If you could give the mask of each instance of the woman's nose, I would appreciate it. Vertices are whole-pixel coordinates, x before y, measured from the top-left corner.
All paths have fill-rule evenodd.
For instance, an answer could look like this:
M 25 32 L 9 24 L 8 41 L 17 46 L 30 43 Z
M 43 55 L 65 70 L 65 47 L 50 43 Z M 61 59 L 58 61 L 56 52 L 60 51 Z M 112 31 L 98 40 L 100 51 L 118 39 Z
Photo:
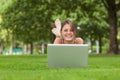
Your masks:
M 72 32 L 68 30 L 67 33 L 71 33 Z

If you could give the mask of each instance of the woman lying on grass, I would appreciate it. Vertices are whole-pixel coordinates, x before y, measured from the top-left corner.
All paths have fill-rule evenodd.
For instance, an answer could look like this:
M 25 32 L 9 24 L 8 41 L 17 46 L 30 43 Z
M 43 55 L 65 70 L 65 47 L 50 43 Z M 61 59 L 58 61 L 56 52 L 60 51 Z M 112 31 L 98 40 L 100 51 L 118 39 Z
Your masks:
M 54 41 L 54 44 L 83 44 L 83 39 L 79 37 L 76 37 L 77 31 L 76 27 L 72 21 L 68 20 L 64 21 L 61 27 L 61 23 L 59 19 L 56 19 L 55 22 L 55 26 L 57 27 L 52 29 L 53 35 L 54 33 L 56 37 Z

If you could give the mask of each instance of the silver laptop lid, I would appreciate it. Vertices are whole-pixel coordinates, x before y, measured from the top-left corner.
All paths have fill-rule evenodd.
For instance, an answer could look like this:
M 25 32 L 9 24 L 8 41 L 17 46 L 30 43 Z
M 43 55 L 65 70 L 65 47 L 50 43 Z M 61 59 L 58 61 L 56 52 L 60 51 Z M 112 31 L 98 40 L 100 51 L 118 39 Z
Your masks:
M 86 44 L 48 44 L 47 52 L 48 54 L 47 53 L 48 63 L 48 67 L 53 68 L 72 67 L 86 67 L 88 63 L 88 45 Z

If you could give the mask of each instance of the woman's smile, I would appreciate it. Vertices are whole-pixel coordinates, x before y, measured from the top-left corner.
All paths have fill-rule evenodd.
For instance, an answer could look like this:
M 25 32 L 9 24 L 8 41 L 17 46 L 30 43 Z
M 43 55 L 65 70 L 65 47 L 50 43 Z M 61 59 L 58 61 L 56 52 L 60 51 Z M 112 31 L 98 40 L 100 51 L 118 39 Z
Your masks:
M 65 35 L 65 38 L 68 39 L 72 39 L 72 35 Z
M 74 33 L 69 24 L 68 24 L 64 25 L 64 26 L 62 30 L 62 35 L 63 39 L 67 41 L 71 41 L 74 40 Z

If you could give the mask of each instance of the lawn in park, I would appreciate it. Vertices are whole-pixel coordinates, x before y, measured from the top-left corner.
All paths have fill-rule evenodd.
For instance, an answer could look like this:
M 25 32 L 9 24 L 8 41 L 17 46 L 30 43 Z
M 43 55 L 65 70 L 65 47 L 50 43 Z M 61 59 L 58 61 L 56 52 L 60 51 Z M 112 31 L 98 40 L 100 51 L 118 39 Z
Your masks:
M 46 54 L 43 54 L 39 55 L 0 55 L 0 80 L 120 80 L 120 55 L 90 55 L 89 53 L 88 63 L 88 67 L 86 68 L 48 68 L 47 63 L 47 56 Z

